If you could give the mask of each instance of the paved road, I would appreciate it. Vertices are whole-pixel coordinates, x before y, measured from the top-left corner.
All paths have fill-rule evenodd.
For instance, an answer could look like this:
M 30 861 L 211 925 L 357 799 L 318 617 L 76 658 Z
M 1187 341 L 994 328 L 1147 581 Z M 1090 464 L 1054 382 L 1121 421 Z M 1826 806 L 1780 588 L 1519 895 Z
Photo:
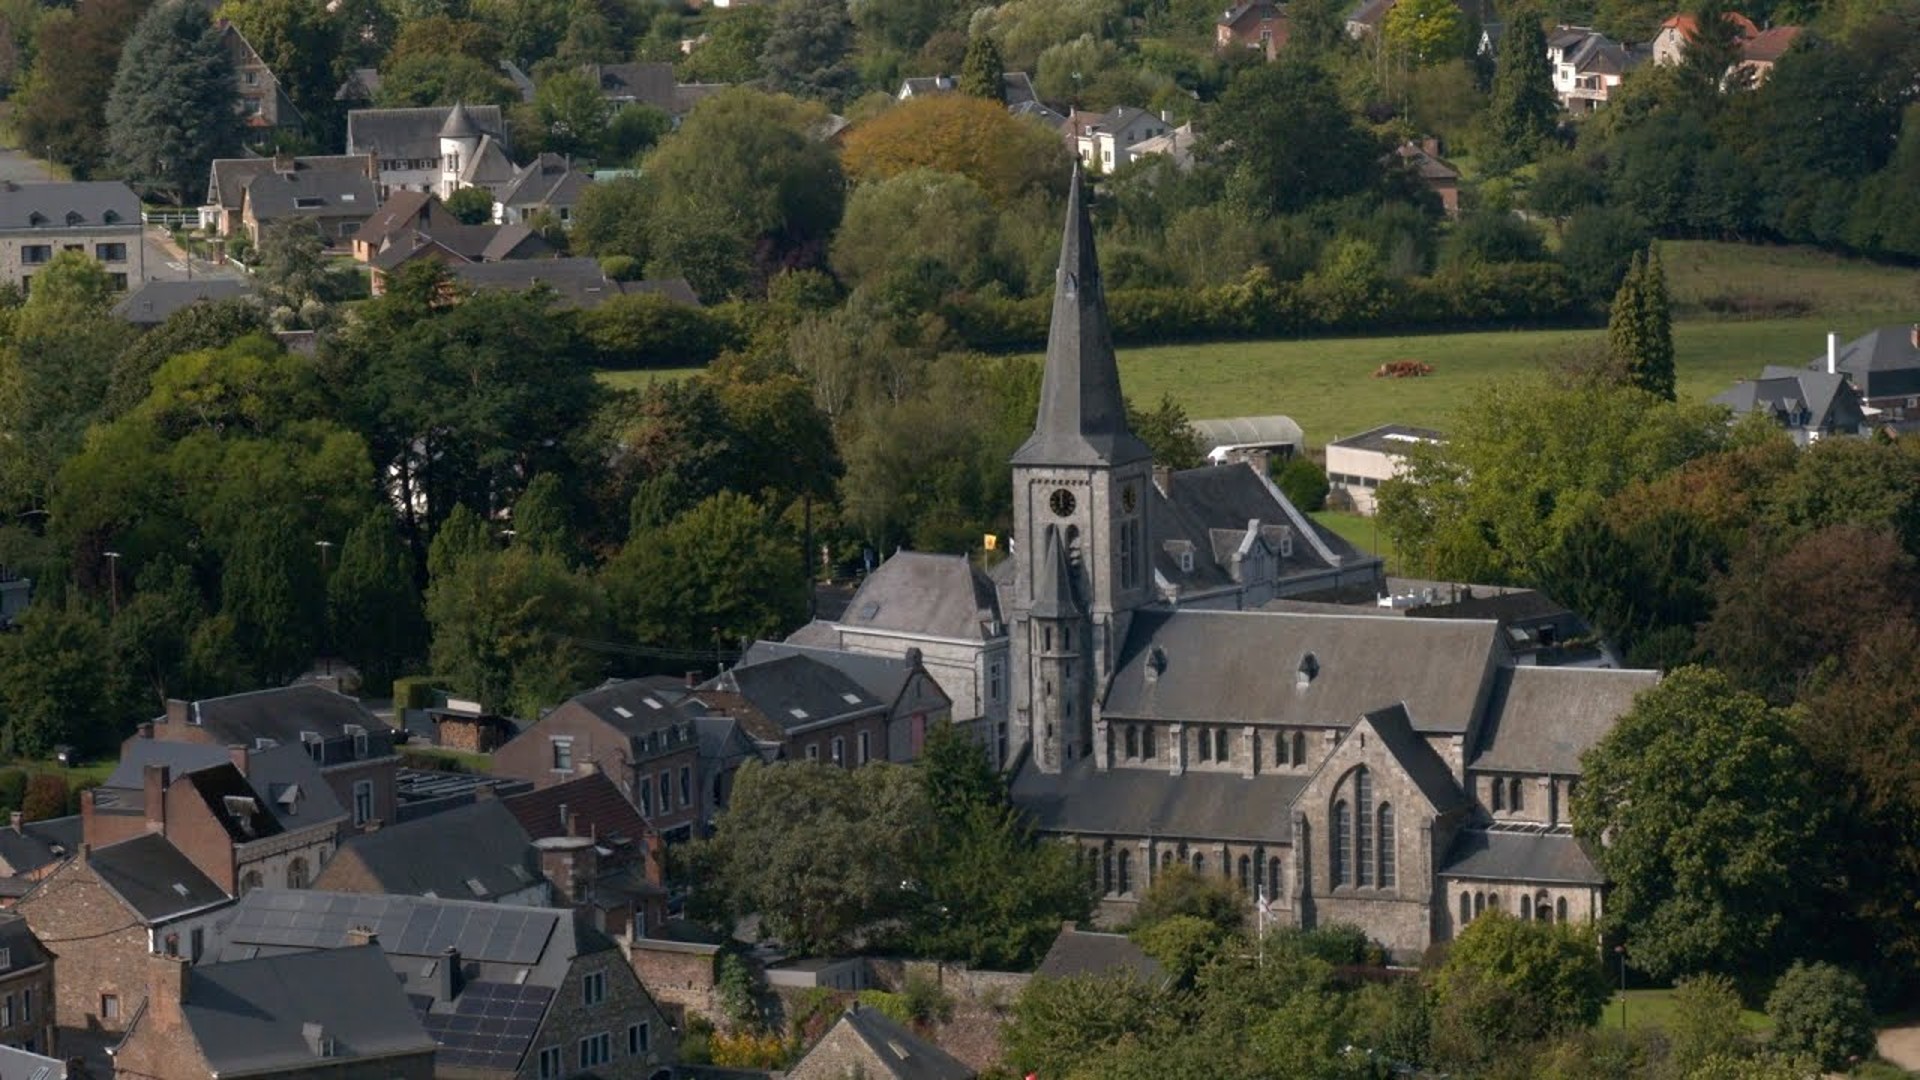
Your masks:
M 0 180 L 26 183 L 51 181 L 56 178 L 43 163 L 21 150 L 10 147 L 0 147 Z

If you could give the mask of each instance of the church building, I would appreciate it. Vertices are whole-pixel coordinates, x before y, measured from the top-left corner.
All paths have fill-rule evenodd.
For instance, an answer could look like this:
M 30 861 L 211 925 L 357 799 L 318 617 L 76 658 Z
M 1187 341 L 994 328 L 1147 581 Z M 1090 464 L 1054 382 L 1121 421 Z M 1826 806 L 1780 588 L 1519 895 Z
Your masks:
M 1128 429 L 1085 194 L 1075 176 L 1059 263 L 1042 395 L 1034 433 L 1012 458 L 1015 555 L 994 569 L 1011 669 L 1005 764 L 1013 773 L 1013 796 L 1047 834 L 1079 845 L 1108 919 L 1123 920 L 1158 872 L 1177 863 L 1230 880 L 1287 925 L 1358 924 L 1399 958 L 1413 958 L 1489 908 L 1557 922 L 1599 915 L 1604 883 L 1568 825 L 1581 756 L 1658 676 L 1652 672 L 1520 666 L 1498 622 L 1280 610 L 1282 600 L 1380 589 L 1380 561 L 1361 556 L 1294 509 L 1262 473 L 1241 463 L 1172 474 L 1155 468 L 1149 448 Z

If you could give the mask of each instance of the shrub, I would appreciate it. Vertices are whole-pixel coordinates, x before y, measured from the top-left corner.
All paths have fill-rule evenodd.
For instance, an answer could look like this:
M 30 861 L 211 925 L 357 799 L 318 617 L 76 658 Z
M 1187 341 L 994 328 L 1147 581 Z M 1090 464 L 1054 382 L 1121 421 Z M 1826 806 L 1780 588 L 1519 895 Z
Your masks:
M 1294 506 L 1305 513 L 1324 510 L 1330 487 L 1325 470 L 1311 459 L 1303 456 L 1296 456 L 1274 465 L 1274 481 Z
M 709 1055 L 713 1065 L 722 1068 L 753 1069 L 776 1069 L 785 1065 L 790 1055 L 787 1043 L 775 1034 L 746 1031 L 731 1033 L 713 1033 L 708 1037 Z
M 435 703 L 435 691 L 446 688 L 448 681 L 444 676 L 422 675 L 393 679 L 392 694 L 395 709 L 431 709 Z
M 629 255 L 611 255 L 601 258 L 600 263 L 602 271 L 609 279 L 617 281 L 636 281 L 644 278 L 644 266 L 639 260 Z
M 28 786 L 28 776 L 24 771 L 16 768 L 0 769 L 0 811 L 10 812 L 22 809 L 23 800 Z
M 1838 1070 L 1871 1053 L 1876 1042 L 1864 984 L 1853 975 L 1831 964 L 1798 962 L 1780 977 L 1766 1003 L 1766 1012 L 1774 1024 L 1773 1041 L 1784 1052 L 1809 1054 L 1824 1070 Z
M 1611 990 L 1593 947 L 1589 928 L 1521 920 L 1495 912 L 1476 918 L 1453 943 L 1438 978 L 1442 1012 L 1449 1022 L 1436 1028 L 1436 1039 L 1444 1026 L 1466 1035 L 1465 1043 L 1481 1046 L 1509 1046 L 1578 1031 L 1597 1021 Z
M 908 976 L 900 994 L 913 1021 L 925 1025 L 948 1021 L 952 1017 L 954 1006 L 952 998 L 939 983 L 925 974 L 917 972 Z
M 38 821 L 62 816 L 66 813 L 69 799 L 69 787 L 65 779 L 59 775 L 51 773 L 36 773 L 29 779 L 23 797 L 21 807 L 25 821 Z
M 858 992 L 858 1000 L 861 1005 L 879 1012 L 903 1026 L 910 1026 L 913 1022 L 913 1017 L 903 994 L 875 989 L 869 989 Z
M 1745 1036 L 1741 1026 L 1742 1003 L 1733 981 L 1722 975 L 1704 974 L 1679 981 L 1674 992 L 1674 1016 L 1668 1027 L 1672 1042 L 1672 1058 L 1680 1070 L 1687 1071 L 1715 1056 L 1740 1056 L 1744 1051 Z
M 1136 933 L 1156 923 L 1178 916 L 1193 916 L 1212 924 L 1224 934 L 1238 931 L 1245 924 L 1248 906 L 1245 896 L 1227 880 L 1200 874 L 1185 866 L 1176 864 L 1157 873 L 1138 905 L 1129 933 Z

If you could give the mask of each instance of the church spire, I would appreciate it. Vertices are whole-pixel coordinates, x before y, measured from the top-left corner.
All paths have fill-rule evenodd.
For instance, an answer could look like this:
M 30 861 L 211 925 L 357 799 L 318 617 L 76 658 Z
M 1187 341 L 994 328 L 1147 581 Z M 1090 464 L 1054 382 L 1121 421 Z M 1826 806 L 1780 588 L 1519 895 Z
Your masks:
M 1096 254 L 1094 234 L 1078 164 L 1074 170 L 1059 261 L 1039 410 L 1033 433 L 1011 459 L 1015 465 L 1113 466 L 1149 458 L 1149 448 L 1128 429 Z

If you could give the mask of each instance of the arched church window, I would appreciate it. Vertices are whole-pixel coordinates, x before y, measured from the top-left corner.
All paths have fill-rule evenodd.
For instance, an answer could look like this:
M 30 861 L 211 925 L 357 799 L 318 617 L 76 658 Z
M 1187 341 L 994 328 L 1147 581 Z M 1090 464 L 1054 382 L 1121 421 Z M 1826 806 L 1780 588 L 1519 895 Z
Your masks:
M 1459 898 L 1459 923 L 1463 926 L 1471 921 L 1473 913 L 1471 897 L 1468 892 L 1463 891 Z
M 1274 761 L 1275 766 L 1283 766 L 1288 764 L 1287 749 L 1287 735 L 1282 732 L 1276 732 L 1273 737 Z
M 1379 848 L 1378 863 L 1378 883 L 1382 888 L 1393 887 L 1396 883 L 1396 853 L 1397 839 L 1395 830 L 1393 810 L 1390 804 L 1382 803 L 1377 812 Z
M 1208 731 L 1203 728 L 1197 730 L 1197 745 L 1199 761 L 1209 761 L 1211 757 L 1212 740 Z
M 1549 896 L 1545 890 L 1541 890 L 1537 895 L 1534 901 L 1534 905 L 1536 909 L 1536 917 L 1539 921 L 1548 922 L 1554 921 L 1554 910 Z
M 1267 897 L 1276 904 L 1282 894 L 1281 885 L 1281 872 L 1282 866 L 1281 859 L 1277 856 L 1269 856 L 1267 864 Z
M 1145 759 L 1152 759 L 1156 755 L 1154 729 L 1152 725 L 1144 725 L 1141 730 L 1141 756 Z
M 1244 890 L 1250 890 L 1252 886 L 1251 857 L 1244 854 L 1239 857 L 1237 865 L 1237 877 L 1240 887 Z
M 1117 882 L 1118 892 L 1124 895 L 1132 893 L 1131 880 L 1130 851 L 1123 849 L 1118 852 L 1117 861 Z
M 1555 905 L 1557 921 L 1564 923 L 1568 921 L 1568 903 L 1566 897 L 1562 897 L 1557 900 Z
M 1503 780 L 1497 776 L 1491 779 L 1491 794 L 1492 804 L 1491 809 L 1495 812 L 1501 812 L 1506 808 L 1504 799 L 1505 787 Z
M 1500 900 L 1498 893 L 1492 893 L 1488 895 L 1488 909 L 1497 912 L 1501 909 Z
M 1136 759 L 1139 755 L 1139 735 L 1138 728 L 1133 725 L 1125 725 L 1125 755 L 1127 759 Z
M 1306 764 L 1305 747 L 1305 741 L 1304 734 L 1296 732 L 1293 736 L 1293 764 L 1297 766 Z
M 1174 852 L 1170 849 L 1163 849 L 1160 858 L 1160 865 L 1162 869 L 1170 868 L 1174 857 Z
M 240 884 L 241 896 L 263 886 L 263 879 L 258 870 L 249 870 L 243 877 Z
M 1215 730 L 1215 756 L 1216 760 L 1223 763 L 1230 760 L 1229 743 L 1229 731 L 1225 728 L 1220 728 Z
M 1509 779 L 1509 788 L 1508 801 L 1510 810 L 1517 812 L 1523 810 L 1523 793 L 1522 780 L 1517 777 Z
M 1374 853 L 1373 790 L 1369 771 L 1363 767 L 1356 770 L 1355 782 L 1356 794 L 1356 853 L 1357 885 L 1370 885 L 1374 879 Z
M 307 861 L 303 858 L 296 857 L 289 862 L 286 872 L 286 887 L 290 889 L 305 889 L 309 882 L 309 873 Z
M 1474 895 L 1473 912 L 1476 917 L 1483 913 L 1486 907 L 1485 900 L 1485 894 L 1477 891 Z
M 1205 869 L 1205 857 L 1203 853 L 1197 851 L 1192 854 L 1191 861 L 1192 869 L 1196 875 L 1203 874 Z
M 1108 842 L 1101 851 L 1101 890 L 1103 895 L 1111 895 L 1114 891 L 1114 854 L 1111 842 Z
M 1523 896 L 1520 901 L 1518 913 L 1521 921 L 1531 921 L 1532 915 L 1532 906 L 1529 900 Z
M 1352 826 L 1349 807 L 1345 800 L 1335 802 L 1333 812 L 1334 822 L 1332 851 L 1330 861 L 1333 884 L 1337 886 L 1347 884 L 1349 880 L 1349 863 L 1351 855 Z

